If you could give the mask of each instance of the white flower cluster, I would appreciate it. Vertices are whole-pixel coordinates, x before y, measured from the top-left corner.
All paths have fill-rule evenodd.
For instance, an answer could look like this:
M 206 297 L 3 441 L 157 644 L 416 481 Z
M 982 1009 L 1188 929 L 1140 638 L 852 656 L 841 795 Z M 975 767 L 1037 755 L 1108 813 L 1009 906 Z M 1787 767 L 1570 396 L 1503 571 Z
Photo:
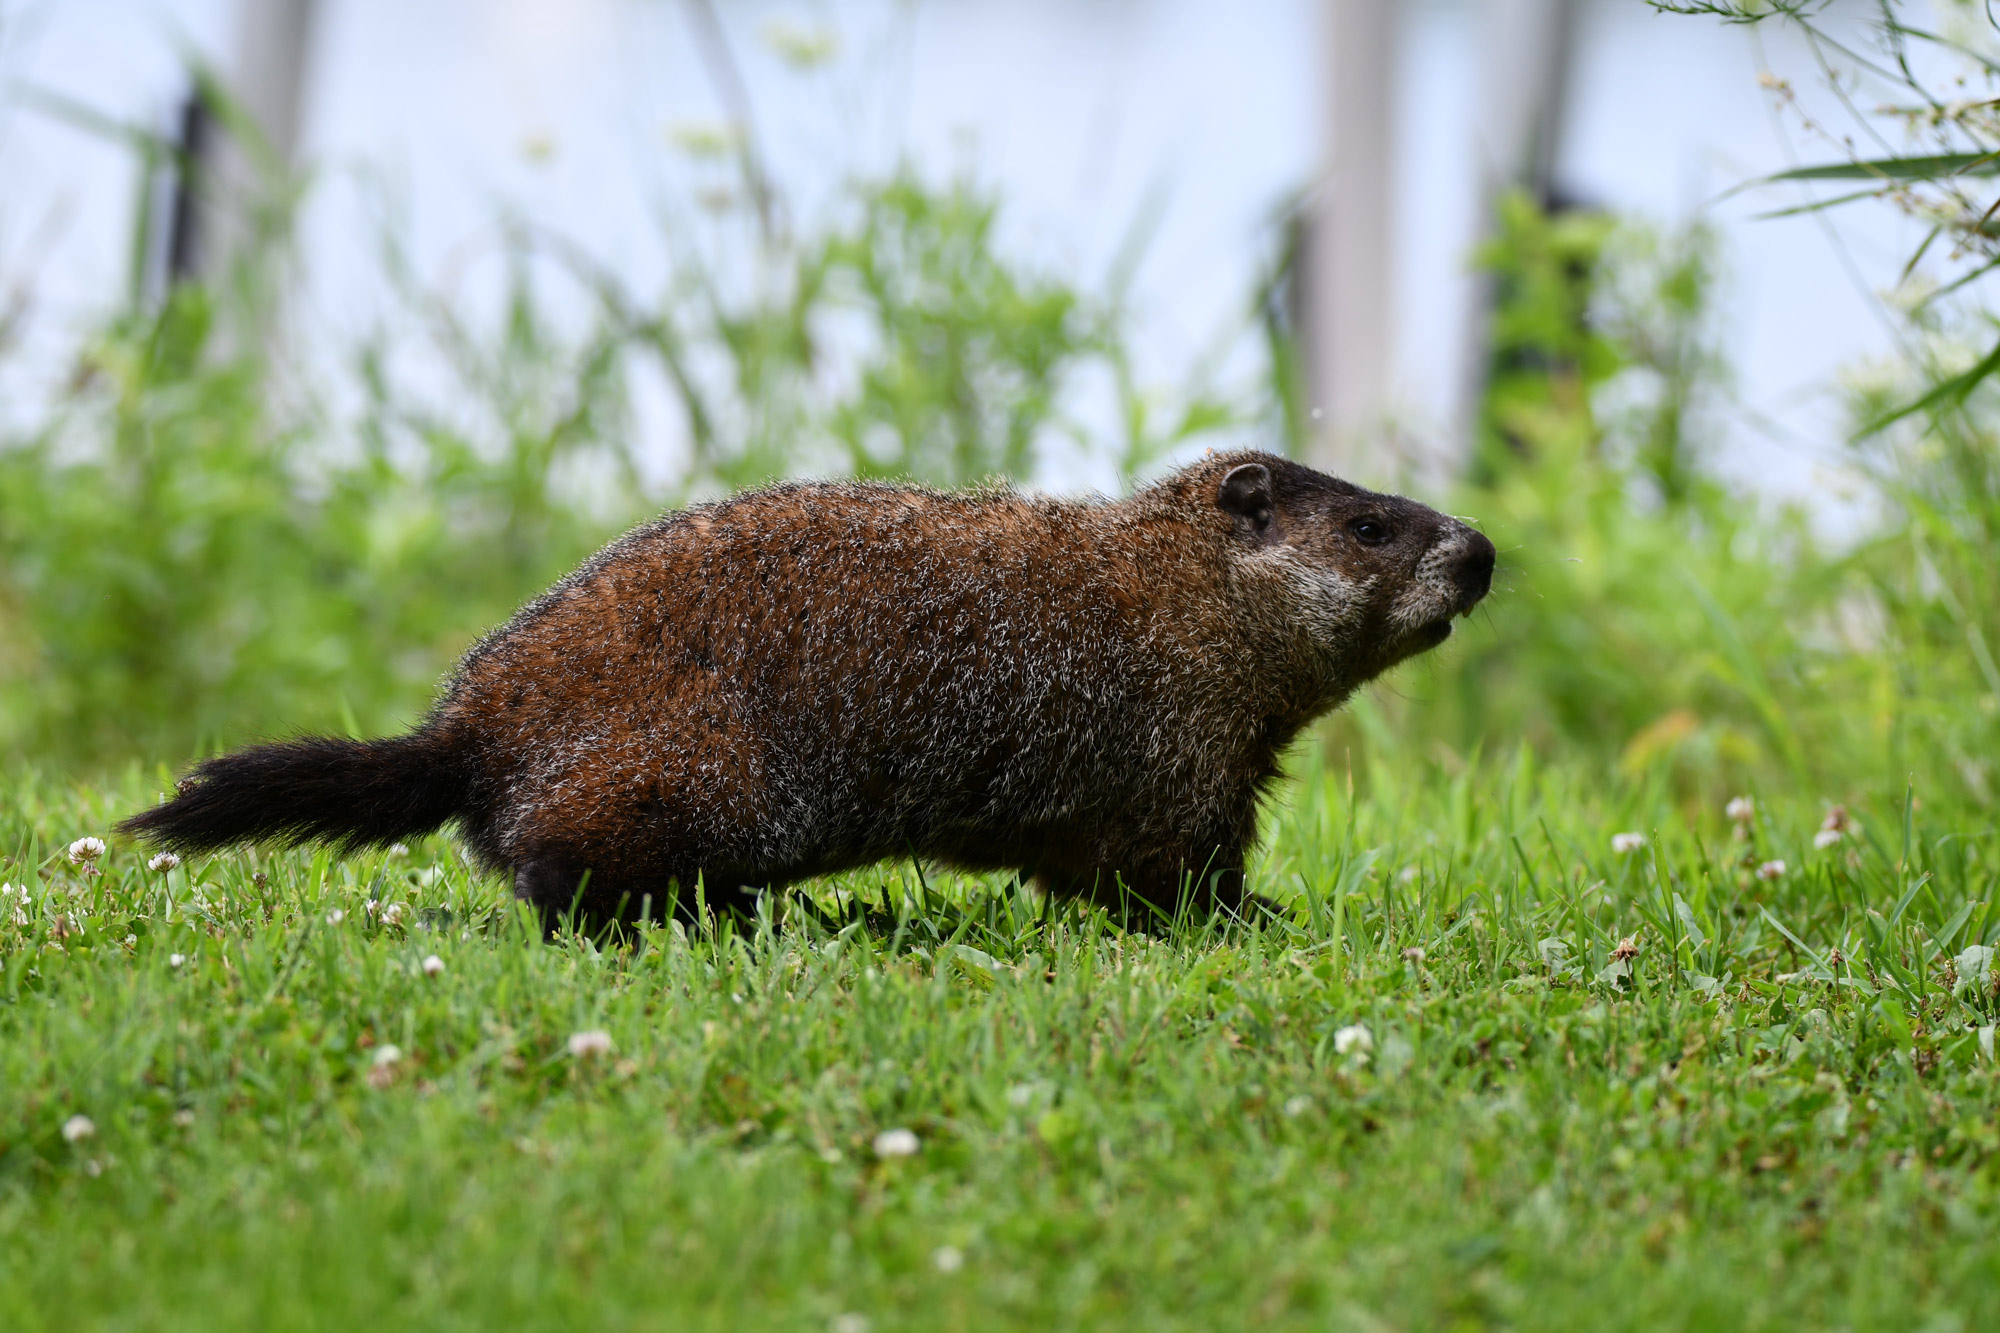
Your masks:
M 613 1039 L 608 1032 L 601 1030 L 583 1030 L 571 1035 L 567 1043 L 567 1051 L 571 1057 L 579 1060 L 599 1056 L 608 1056 L 614 1049 Z
M 1647 841 L 1644 835 L 1638 832 L 1623 832 L 1613 835 L 1611 841 L 1612 850 L 1615 854 L 1624 855 L 1634 852 L 1644 847 Z
M 890 1159 L 909 1157 L 917 1153 L 921 1145 L 919 1137 L 911 1130 L 899 1127 L 885 1130 L 878 1134 L 873 1141 L 873 1149 L 877 1158 Z
M 171 852 L 159 852 L 147 861 L 147 868 L 151 871 L 162 874 L 170 872 L 181 864 L 181 857 Z
M 84 836 L 73 841 L 67 848 L 67 858 L 72 865 L 87 866 L 93 863 L 105 853 L 107 846 L 103 839 L 93 836 Z
M 1860 826 L 1852 820 L 1843 805 L 1834 805 L 1829 810 L 1819 831 L 1815 834 L 1813 842 L 1816 849 L 1824 850 L 1833 846 L 1846 837 L 1860 833 Z

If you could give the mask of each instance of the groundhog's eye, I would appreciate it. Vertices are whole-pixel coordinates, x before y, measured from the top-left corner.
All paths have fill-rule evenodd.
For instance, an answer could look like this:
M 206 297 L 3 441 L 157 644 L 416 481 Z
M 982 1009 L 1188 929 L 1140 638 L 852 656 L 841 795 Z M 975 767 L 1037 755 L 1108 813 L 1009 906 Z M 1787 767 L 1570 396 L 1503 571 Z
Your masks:
M 1366 517 L 1355 520 L 1349 527 L 1358 541 L 1365 545 L 1376 546 L 1386 543 L 1390 538 L 1390 530 L 1382 520 L 1372 517 Z

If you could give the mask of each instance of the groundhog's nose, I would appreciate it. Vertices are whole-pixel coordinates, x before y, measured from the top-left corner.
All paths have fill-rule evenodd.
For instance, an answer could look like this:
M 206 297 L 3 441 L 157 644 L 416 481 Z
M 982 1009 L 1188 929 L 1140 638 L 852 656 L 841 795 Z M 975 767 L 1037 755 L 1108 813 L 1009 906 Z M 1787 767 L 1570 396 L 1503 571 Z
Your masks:
M 1475 530 L 1467 529 L 1466 547 L 1453 572 L 1453 580 L 1460 594 L 1460 612 L 1467 612 L 1483 598 L 1489 590 L 1497 556 L 1496 549 L 1488 538 Z

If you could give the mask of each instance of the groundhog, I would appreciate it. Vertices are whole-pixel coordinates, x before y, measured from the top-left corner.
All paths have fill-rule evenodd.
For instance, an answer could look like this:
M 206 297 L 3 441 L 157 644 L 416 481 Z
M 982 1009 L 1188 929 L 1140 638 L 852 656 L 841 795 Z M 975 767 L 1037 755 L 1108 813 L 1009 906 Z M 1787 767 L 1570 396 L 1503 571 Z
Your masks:
M 955 492 L 886 484 L 783 484 L 669 514 L 616 540 L 468 652 L 414 732 L 370 741 L 310 737 L 257 746 L 200 763 L 170 800 L 123 823 L 123 831 L 187 852 L 249 840 L 330 841 L 347 850 L 409 838 L 455 820 L 471 850 L 553 925 L 571 911 L 587 923 L 694 912 L 696 903 L 739 911 L 762 889 L 907 856 L 975 871 L 1014 871 L 1054 894 L 1161 911 L 1239 906 L 1260 803 L 1297 733 L 1388 667 L 1439 644 L 1488 591 L 1496 550 L 1478 531 L 1411 500 L 1372 492 L 1274 455 L 1246 452 L 1210 457 L 1116 502 L 1035 498 L 1001 487 Z

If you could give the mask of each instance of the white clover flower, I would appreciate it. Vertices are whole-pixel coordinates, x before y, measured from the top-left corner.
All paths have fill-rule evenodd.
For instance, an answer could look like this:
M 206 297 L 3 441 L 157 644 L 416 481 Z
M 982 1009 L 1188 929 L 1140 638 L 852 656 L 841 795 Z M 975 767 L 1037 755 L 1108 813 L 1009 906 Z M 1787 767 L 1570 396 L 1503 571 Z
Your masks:
M 1296 1118 L 1311 1110 L 1313 1104 L 1310 1098 L 1304 1095 L 1295 1095 L 1287 1100 L 1282 1107 L 1283 1114 L 1290 1118 Z
M 1823 828 L 1814 834 L 1813 843 L 1815 849 L 1824 850 L 1835 845 L 1841 841 L 1844 835 L 1840 830 L 1827 828 Z
M 326 920 L 329 925 L 339 925 L 344 919 L 344 910 L 337 908 L 328 912 Z
M 445 970 L 445 963 L 437 954 L 431 954 L 424 958 L 421 965 L 423 972 L 428 976 L 436 976 L 442 974 Z
M 93 836 L 87 836 L 76 839 L 67 847 L 67 858 L 72 865 L 86 865 L 95 861 L 106 852 L 106 843 L 100 838 Z
M 407 857 L 410 853 L 410 849 L 405 843 L 395 842 L 390 845 L 386 852 L 389 857 L 399 859 Z
M 68 1118 L 61 1127 L 61 1134 L 65 1141 L 74 1144 L 94 1136 L 96 1132 L 95 1122 L 86 1115 L 78 1114 Z
M 889 1159 L 908 1157 L 918 1152 L 921 1145 L 919 1137 L 911 1130 L 899 1127 L 885 1130 L 878 1134 L 873 1141 L 873 1151 L 878 1158 Z
M 1365 1060 L 1374 1045 L 1372 1034 L 1366 1026 L 1357 1024 L 1339 1028 L 1334 1035 L 1335 1052 L 1342 1056 L 1357 1055 Z
M 567 1040 L 567 1051 L 572 1058 L 581 1059 L 609 1055 L 614 1049 L 613 1039 L 608 1032 L 601 1030 L 584 1030 L 572 1034 Z
M 1738 796 L 1727 802 L 1725 809 L 1726 816 L 1733 822 L 1739 824 L 1748 824 L 1754 819 L 1755 807 L 1753 799 L 1748 796 Z
M 1770 881 L 1781 878 L 1786 873 L 1786 863 L 1782 860 L 1770 860 L 1762 863 L 1756 868 L 1755 874 L 1759 879 Z
M 399 903 L 391 903 L 381 910 L 381 919 L 384 925 L 399 925 L 403 915 L 403 906 Z
M 181 864 L 181 857 L 171 852 L 159 852 L 147 861 L 147 868 L 151 871 L 162 874 L 170 872 Z
M 373 916 L 377 911 L 380 905 L 378 900 L 372 898 L 367 900 L 364 905 L 364 911 L 366 915 Z
M 180 953 L 173 953 L 169 955 L 168 961 L 171 968 L 177 969 L 183 966 L 186 961 L 186 956 Z
M 1615 854 L 1624 855 L 1638 850 L 1646 845 L 1646 837 L 1640 832 L 1622 832 L 1614 835 L 1611 840 L 1612 849 Z
M 963 1267 L 965 1260 L 962 1250 L 953 1246 L 945 1245 L 933 1250 L 932 1262 L 937 1271 L 947 1274 L 954 1273 Z
M 847 1312 L 835 1316 L 830 1322 L 830 1333 L 868 1333 L 872 1325 L 865 1315 L 853 1312 Z
M 400 1062 L 404 1056 L 400 1048 L 392 1044 L 385 1044 L 375 1048 L 371 1058 L 372 1065 L 377 1068 L 386 1068 Z

